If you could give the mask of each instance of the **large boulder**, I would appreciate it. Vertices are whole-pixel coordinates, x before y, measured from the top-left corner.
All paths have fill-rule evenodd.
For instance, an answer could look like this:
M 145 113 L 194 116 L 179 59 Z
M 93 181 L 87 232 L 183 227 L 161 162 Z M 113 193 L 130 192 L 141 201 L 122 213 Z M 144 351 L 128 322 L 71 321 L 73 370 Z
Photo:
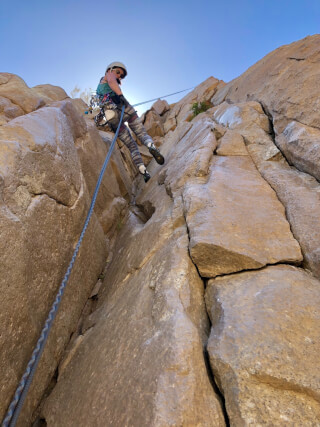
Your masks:
M 23 79 L 13 74 L 7 73 L 0 73 L 0 96 L 8 99 L 12 103 L 17 106 L 22 110 L 23 114 L 32 112 L 45 105 L 46 103 L 42 96 L 37 93 L 27 86 Z
M 192 181 L 187 184 L 183 192 L 183 198 L 185 206 L 186 218 L 190 236 L 190 253 L 202 276 L 207 277 L 213 277 L 223 274 L 228 274 L 243 270 L 260 268 L 268 264 L 273 264 L 281 262 L 291 262 L 298 263 L 302 261 L 302 257 L 299 245 L 292 235 L 289 224 L 286 219 L 284 209 L 273 191 L 257 171 L 251 159 L 245 156 L 234 156 L 226 157 L 220 156 L 213 159 L 208 177 Z
M 144 124 L 144 125 L 148 134 L 152 137 L 159 136 L 164 136 L 164 129 L 162 121 L 160 115 L 155 111 L 151 110 L 146 113 Z
M 212 325 L 208 348 L 210 363 L 216 380 L 225 398 L 226 408 L 231 426 L 266 425 L 286 426 L 290 425 L 305 426 L 317 426 L 320 418 L 319 394 L 320 390 L 320 377 L 318 368 L 320 347 L 319 326 L 320 282 L 301 269 L 291 266 L 280 265 L 268 267 L 260 271 L 240 273 L 210 280 L 206 292 L 206 301 Z
M 49 84 L 46 84 L 42 85 L 38 85 L 33 87 L 32 90 L 41 96 L 46 102 L 46 103 L 50 103 L 52 101 L 60 101 L 69 98 L 66 92 L 60 87 Z
M 282 133 L 276 138 L 276 142 L 289 163 L 293 165 L 298 169 L 307 173 L 315 177 L 320 182 L 320 130 L 315 128 L 303 125 L 297 122 L 292 121 L 287 126 Z
M 54 101 L 60 101 L 69 98 L 67 94 L 62 88 L 48 84 L 35 86 L 34 88 L 29 88 L 24 81 L 24 80 L 16 75 L 8 73 L 0 73 L 0 125 L 7 123 L 14 118 L 34 111 Z

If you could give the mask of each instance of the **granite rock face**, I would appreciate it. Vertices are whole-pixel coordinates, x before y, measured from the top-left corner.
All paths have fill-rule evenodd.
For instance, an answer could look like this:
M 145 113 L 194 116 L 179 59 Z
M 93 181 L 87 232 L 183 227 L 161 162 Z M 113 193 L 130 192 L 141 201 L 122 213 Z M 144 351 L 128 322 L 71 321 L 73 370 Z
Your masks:
M 50 427 L 57 426 L 180 426 L 318 425 L 320 415 L 319 332 L 320 267 L 319 202 L 317 100 L 317 35 L 276 50 L 228 85 L 211 77 L 173 106 L 159 100 L 144 116 L 149 129 L 161 128 L 161 135 L 153 136 L 165 159 L 164 165 L 159 165 L 141 150 L 152 178 L 145 184 L 134 168 L 127 148 L 120 143 L 114 153 L 102 186 L 78 265 L 37 373 L 19 425 L 31 425 L 34 420 Z M 0 133 L 3 144 L 0 151 L 0 247 L 5 263 L 1 275 L 1 291 L 5 296 L 0 316 L 3 327 L 1 374 L 5 380 L 1 386 L 1 411 L 5 411 L 43 321 L 80 229 L 103 161 L 113 136 L 110 132 L 98 132 L 91 120 L 84 121 L 80 114 L 83 106 L 74 101 L 55 101 L 63 93 L 46 85 L 37 89 L 43 100 L 50 98 L 44 109 L 35 102 L 30 110 L 0 93 L 0 111 L 6 114 Z M 209 104 L 211 99 L 212 107 L 193 118 L 191 107 L 194 102 Z M 24 340 L 27 328 L 31 338 Z
M 290 266 L 279 265 L 268 267 L 260 271 L 242 273 L 210 280 L 206 292 L 206 301 L 212 324 L 212 328 L 208 346 L 210 361 L 216 379 L 226 399 L 226 407 L 231 425 L 237 426 L 254 425 L 317 425 L 320 415 L 320 381 L 315 369 L 319 362 L 319 296 L 319 281 L 313 278 L 303 270 Z
M 1 316 L 1 364 L 0 412 L 2 417 L 28 361 L 71 258 L 74 248 L 84 223 L 97 176 L 107 150 L 96 129 L 90 130 L 69 101 L 63 101 L 16 118 L 0 127 L 0 246 L 2 255 L 0 264 Z M 93 286 L 104 267 L 107 251 L 104 230 L 111 232 L 116 226 L 120 212 L 126 204 L 125 198 L 128 191 L 123 184 L 121 192 L 116 176 L 110 166 L 111 175 L 103 180 L 104 188 L 99 195 L 97 203 L 97 213 L 92 217 L 58 314 L 21 417 L 25 422 L 29 419 L 51 378 Z M 118 169 L 117 160 L 113 158 L 113 169 Z M 126 175 L 122 170 L 122 182 Z
M 186 220 L 190 237 L 190 254 L 202 277 L 214 277 L 218 275 L 233 273 L 237 271 L 260 268 L 268 264 L 273 264 L 281 262 L 301 262 L 302 257 L 299 245 L 293 237 L 286 219 L 284 209 L 271 188 L 259 174 L 250 158 L 233 156 L 227 157 L 221 156 L 212 160 L 210 173 L 207 179 L 188 183 L 185 187 L 183 194 L 186 216 Z
M 317 34 L 278 48 L 267 55 L 251 67 L 239 77 L 233 80 L 216 92 L 212 99 L 213 105 L 218 105 L 224 101 L 233 103 L 251 101 L 260 102 L 272 117 L 274 122 L 276 133 L 281 133 L 292 120 L 311 127 L 320 128 L 320 120 L 318 112 L 319 102 L 317 88 L 319 84 L 320 74 L 318 63 L 320 54 L 318 48 L 320 39 L 320 35 Z

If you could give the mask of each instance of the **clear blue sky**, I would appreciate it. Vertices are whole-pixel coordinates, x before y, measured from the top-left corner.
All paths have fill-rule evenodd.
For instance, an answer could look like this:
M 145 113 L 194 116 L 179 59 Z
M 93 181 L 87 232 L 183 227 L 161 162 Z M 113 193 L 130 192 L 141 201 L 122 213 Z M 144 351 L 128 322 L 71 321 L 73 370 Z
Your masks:
M 128 76 L 124 81 L 122 88 L 126 96 L 132 104 L 195 86 L 210 76 L 229 81 L 238 76 L 269 52 L 280 46 L 320 32 L 320 0 L 227 0 L 223 1 L 205 0 L 118 0 L 108 1 L 82 0 L 21 0 L 13 1 L 0 0 L 0 72 L 9 72 L 21 76 L 30 87 L 47 83 L 63 87 L 69 93 L 77 84 L 81 89 L 90 88 L 95 90 L 99 79 L 104 73 L 107 64 L 116 60 L 124 62 L 128 69 Z M 169 103 L 182 99 L 182 94 L 167 99 Z M 147 104 L 140 112 L 151 106 Z

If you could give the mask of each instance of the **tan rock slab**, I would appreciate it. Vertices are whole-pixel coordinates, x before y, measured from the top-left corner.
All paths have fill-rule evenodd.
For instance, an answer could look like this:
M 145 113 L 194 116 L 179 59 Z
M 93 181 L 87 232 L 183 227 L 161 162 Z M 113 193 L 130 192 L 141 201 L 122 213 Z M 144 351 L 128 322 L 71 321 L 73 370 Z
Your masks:
M 320 130 L 315 128 L 310 127 L 297 122 L 292 121 L 287 125 L 282 134 L 278 135 L 276 138 L 276 142 L 289 163 L 295 166 L 296 168 L 313 176 L 320 182 Z
M 222 138 L 216 151 L 216 154 L 223 156 L 242 156 L 240 155 L 248 156 L 249 154 L 245 145 L 243 138 L 240 133 L 230 130 L 228 130 Z
M 217 156 L 213 158 L 210 172 L 207 178 L 200 178 L 186 184 L 183 192 L 186 220 L 190 237 L 190 251 L 192 259 L 197 266 L 201 275 L 205 277 L 214 277 L 218 275 L 231 273 L 242 270 L 259 268 L 265 265 L 281 262 L 302 262 L 302 257 L 299 245 L 293 237 L 286 219 L 284 209 L 271 188 L 260 175 L 249 157 L 241 156 L 233 156 L 227 157 Z
M 270 266 L 258 272 L 247 272 L 214 279 L 209 281 L 206 292 L 206 301 L 212 324 L 212 328 L 208 346 L 211 367 L 219 387 L 225 398 L 227 412 L 231 426 L 263 425 L 278 426 L 315 426 L 319 424 L 320 414 L 320 377 L 318 367 L 320 360 L 320 331 L 319 326 L 320 282 L 301 269 L 291 266 Z
M 24 111 L 18 106 L 14 104 L 8 99 L 2 96 L 0 96 L 0 125 L 7 123 L 9 121 L 14 118 L 24 114 Z
M 167 144 L 170 145 L 170 150 L 166 156 L 166 164 L 161 168 L 160 175 L 160 182 L 164 182 L 168 192 L 172 194 L 178 191 L 180 193 L 184 183 L 188 181 L 191 177 L 199 177 L 208 175 L 210 163 L 217 145 L 217 141 L 214 132 L 214 124 L 209 118 L 205 117 L 202 120 L 192 124 L 186 134 L 176 143 L 174 138 L 165 142 L 164 146 L 164 153 Z
M 276 192 L 279 199 L 285 207 L 286 211 L 286 215 L 293 233 L 300 245 L 304 258 L 303 263 L 304 267 L 310 270 L 316 277 L 320 279 L 320 217 L 320 184 L 316 179 L 293 168 L 276 162 L 267 162 L 261 171 L 264 177 Z
M 208 378 L 204 360 L 202 342 L 206 340 L 207 322 L 203 297 L 203 284 L 188 254 L 188 239 L 185 226 L 174 229 L 171 209 L 172 201 L 165 192 L 164 187 L 150 181 L 154 191 L 146 191 L 136 203 L 147 211 L 148 203 L 156 208 L 149 220 L 144 224 L 134 215 L 130 215 L 119 236 L 112 260 L 106 274 L 104 289 L 99 297 L 98 309 L 91 315 L 87 325 L 88 330 L 75 350 L 44 407 L 42 415 L 46 420 L 48 426 L 63 424 L 72 426 L 105 425 L 106 420 L 113 426 L 140 426 L 188 425 L 225 426 L 222 410 Z

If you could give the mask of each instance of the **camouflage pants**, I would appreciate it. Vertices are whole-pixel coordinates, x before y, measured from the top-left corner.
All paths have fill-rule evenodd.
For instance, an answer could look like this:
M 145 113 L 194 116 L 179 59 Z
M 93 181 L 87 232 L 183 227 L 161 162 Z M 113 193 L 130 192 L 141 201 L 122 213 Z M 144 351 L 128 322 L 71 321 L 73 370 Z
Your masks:
M 138 138 L 144 146 L 147 146 L 154 142 L 151 137 L 147 133 L 141 121 L 133 107 L 129 103 L 125 109 L 123 120 L 120 128 L 118 138 L 125 144 L 129 150 L 134 163 L 138 167 L 144 164 L 141 155 L 139 151 L 138 146 L 131 134 L 128 128 L 123 122 L 127 122 L 130 128 Z M 116 116 L 107 122 L 114 132 L 115 132 L 118 126 L 120 120 L 121 114 L 121 109 L 118 108 L 115 112 Z

